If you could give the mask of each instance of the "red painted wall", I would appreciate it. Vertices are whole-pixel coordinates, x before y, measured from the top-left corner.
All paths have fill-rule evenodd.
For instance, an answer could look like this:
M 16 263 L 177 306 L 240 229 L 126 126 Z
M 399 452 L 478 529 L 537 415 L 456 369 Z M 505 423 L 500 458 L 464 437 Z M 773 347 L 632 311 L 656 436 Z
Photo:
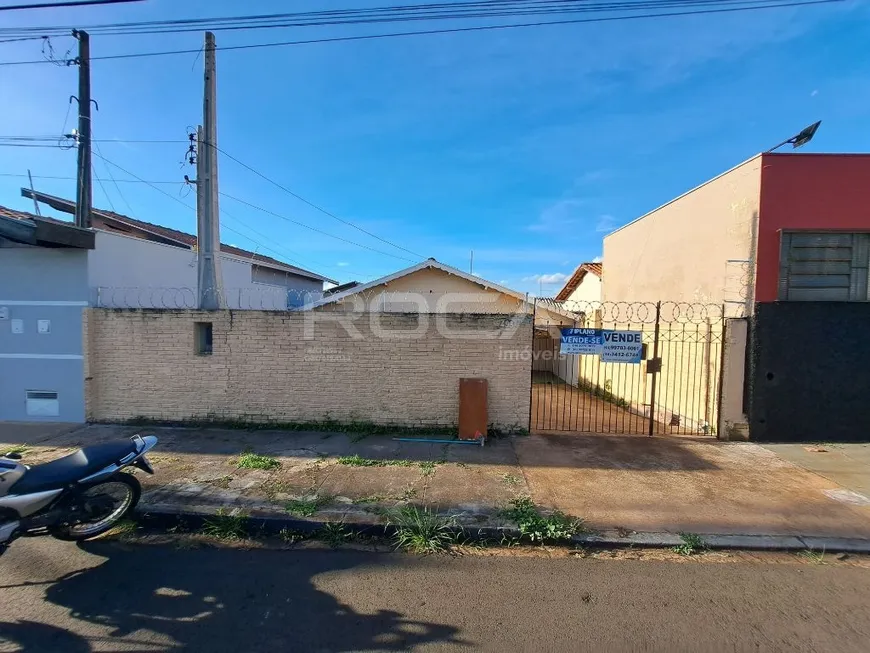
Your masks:
M 761 187 L 758 232 L 756 288 L 755 300 L 761 302 L 771 302 L 777 300 L 780 250 L 780 231 L 796 229 L 815 230 L 870 231 L 870 154 L 781 154 L 762 154 Z

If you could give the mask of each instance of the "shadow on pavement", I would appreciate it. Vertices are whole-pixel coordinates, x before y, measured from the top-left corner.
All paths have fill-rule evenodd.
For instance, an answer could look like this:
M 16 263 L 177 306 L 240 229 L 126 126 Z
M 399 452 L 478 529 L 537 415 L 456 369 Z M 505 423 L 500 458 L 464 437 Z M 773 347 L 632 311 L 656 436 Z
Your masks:
M 25 653 L 40 651 L 55 651 L 67 653 L 89 653 L 92 649 L 87 639 L 62 628 L 43 623 L 23 620 L 14 623 L 8 622 L 0 622 L 0 649 L 9 650 L 10 644 L 16 650 Z
M 128 638 L 132 633 L 140 643 L 146 634 L 169 649 L 210 650 L 315 650 L 320 651 L 407 650 L 425 643 L 460 643 L 457 628 L 448 625 L 410 620 L 397 611 L 379 611 L 369 614 L 357 612 L 316 587 L 314 580 L 319 574 L 348 572 L 362 566 L 396 564 L 401 558 L 360 551 L 324 551 L 320 550 L 278 551 L 223 549 L 182 550 L 147 546 L 129 548 L 113 543 L 90 542 L 79 545 L 89 553 L 105 557 L 103 564 L 64 576 L 46 589 L 45 600 L 68 610 L 71 618 L 110 628 L 109 638 Z M 76 636 L 43 624 L 4 624 L 10 631 L 10 640 L 21 643 L 23 650 L 90 651 Z

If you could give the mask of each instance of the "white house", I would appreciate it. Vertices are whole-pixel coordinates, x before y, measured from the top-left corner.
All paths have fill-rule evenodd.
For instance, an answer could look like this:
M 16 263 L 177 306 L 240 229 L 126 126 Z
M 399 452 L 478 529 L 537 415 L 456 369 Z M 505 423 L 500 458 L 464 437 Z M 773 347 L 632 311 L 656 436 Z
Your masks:
M 194 308 L 197 303 L 197 239 L 195 235 L 128 217 L 111 211 L 94 209 L 90 215 L 96 238 L 94 248 L 88 252 L 87 267 L 90 305 L 106 307 L 155 308 Z M 332 279 L 261 254 L 222 243 L 220 257 L 224 303 L 228 308 L 278 310 L 296 307 L 320 298 L 326 284 L 335 284 Z M 22 193 L 58 211 L 72 215 L 75 211 L 75 202 L 22 188 Z M 0 215 L 31 222 L 39 216 L 0 206 Z M 69 222 L 42 217 L 42 221 L 52 221 L 68 226 Z

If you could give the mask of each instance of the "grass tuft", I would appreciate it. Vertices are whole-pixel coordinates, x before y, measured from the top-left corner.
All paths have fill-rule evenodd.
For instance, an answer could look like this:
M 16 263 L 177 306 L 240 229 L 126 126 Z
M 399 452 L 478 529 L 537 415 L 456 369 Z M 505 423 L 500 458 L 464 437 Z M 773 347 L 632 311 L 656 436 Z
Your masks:
M 316 496 L 308 498 L 289 500 L 285 505 L 285 509 L 292 514 L 306 517 L 311 516 L 324 506 L 330 503 L 333 498 L 326 496 Z
M 224 508 L 220 508 L 214 517 L 206 519 L 202 529 L 203 534 L 217 539 L 232 540 L 245 539 L 248 535 L 248 520 L 247 516 L 241 513 L 234 515 L 229 515 Z
M 282 528 L 278 534 L 283 542 L 288 545 L 293 545 L 308 538 L 310 536 L 305 533 L 287 528 Z
M 316 534 L 319 539 L 327 543 L 331 547 L 335 548 L 347 542 L 352 539 L 354 534 L 349 530 L 343 522 L 326 522 L 323 526 Z
M 693 533 L 688 533 L 682 532 L 678 534 L 683 542 L 679 545 L 673 548 L 673 551 L 684 556 L 690 556 L 704 551 L 709 547 L 700 535 Z
M 356 454 L 348 456 L 344 456 L 337 458 L 338 464 L 357 467 L 382 467 L 393 466 L 410 467 L 416 464 L 412 461 L 400 459 L 374 459 L 364 458 Z
M 429 554 L 447 551 L 456 540 L 452 521 L 445 518 L 432 511 L 427 507 L 419 507 L 411 505 L 407 505 L 388 515 L 389 524 L 395 527 L 393 540 L 396 547 L 416 554 Z
M 568 540 L 575 534 L 583 530 L 583 524 L 582 520 L 567 515 L 559 511 L 555 511 L 547 515 L 543 515 L 534 504 L 530 497 L 519 497 L 512 500 L 509 507 L 503 511 L 503 515 L 517 524 L 522 537 L 538 543 Z
M 275 458 L 270 456 L 262 455 L 251 452 L 245 452 L 240 455 L 237 462 L 237 467 L 241 469 L 250 469 L 271 470 L 280 467 L 280 462 Z
M 798 553 L 798 557 L 799 556 L 809 562 L 816 564 L 824 564 L 825 558 L 825 550 L 818 551 L 811 549 L 806 549 Z

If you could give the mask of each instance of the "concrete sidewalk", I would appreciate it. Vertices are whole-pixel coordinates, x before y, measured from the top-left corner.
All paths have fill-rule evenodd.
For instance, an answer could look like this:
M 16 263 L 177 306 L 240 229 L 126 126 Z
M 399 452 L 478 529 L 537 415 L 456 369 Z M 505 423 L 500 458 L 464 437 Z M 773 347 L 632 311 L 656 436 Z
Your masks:
M 146 512 L 209 515 L 221 508 L 242 510 L 254 518 L 336 520 L 360 524 L 383 523 L 387 510 L 410 502 L 431 506 L 470 529 L 511 527 L 499 513 L 513 497 L 528 495 L 544 510 L 556 509 L 584 519 L 589 528 L 604 534 L 598 539 L 655 544 L 674 542 L 679 532 L 726 536 L 724 541 L 763 542 L 772 537 L 798 548 L 832 538 L 852 541 L 851 550 L 870 550 L 870 500 L 864 505 L 828 475 L 815 474 L 759 445 L 694 438 L 552 434 L 493 439 L 484 446 L 398 442 L 387 436 L 360 437 L 331 433 L 164 428 L 93 425 L 78 428 L 0 425 L 0 450 L 22 444 L 26 464 L 42 463 L 81 446 L 141 432 L 154 432 L 161 441 L 151 458 L 158 472 L 154 477 L 138 474 L 145 489 L 141 509 Z M 274 469 L 238 469 L 238 456 L 246 450 L 274 458 L 280 465 Z

